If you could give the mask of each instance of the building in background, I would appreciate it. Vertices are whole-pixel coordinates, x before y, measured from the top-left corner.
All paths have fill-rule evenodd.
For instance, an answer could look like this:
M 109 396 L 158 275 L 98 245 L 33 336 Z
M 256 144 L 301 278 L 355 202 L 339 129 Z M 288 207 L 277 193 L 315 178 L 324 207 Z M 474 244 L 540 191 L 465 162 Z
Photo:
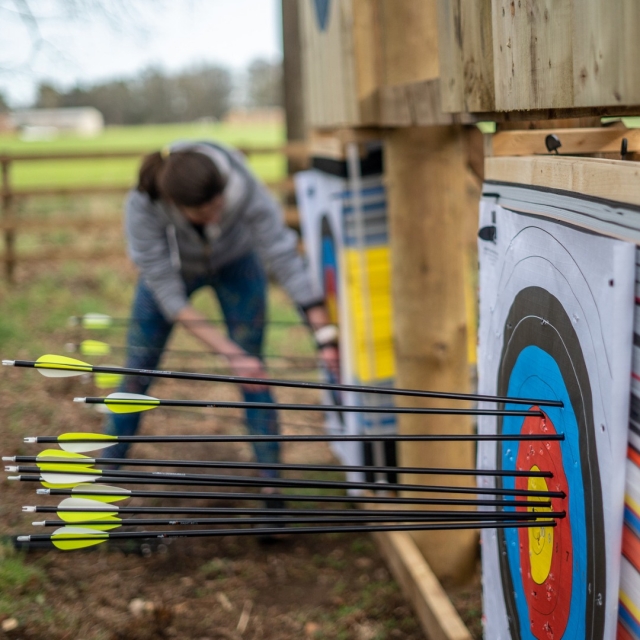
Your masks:
M 21 130 L 25 139 L 36 139 L 53 137 L 62 132 L 69 132 L 88 137 L 95 136 L 101 133 L 104 128 L 104 119 L 102 113 L 94 107 L 77 107 L 75 108 L 38 109 L 28 109 L 14 111 L 11 116 L 15 127 Z

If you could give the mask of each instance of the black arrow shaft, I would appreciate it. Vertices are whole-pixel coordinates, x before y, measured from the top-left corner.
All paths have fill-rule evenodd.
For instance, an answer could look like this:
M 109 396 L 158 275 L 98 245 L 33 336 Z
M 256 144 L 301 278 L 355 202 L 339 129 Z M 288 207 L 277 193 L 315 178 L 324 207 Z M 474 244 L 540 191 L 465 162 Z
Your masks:
M 312 480 L 296 480 L 277 478 L 245 478 L 234 476 L 219 476 L 200 474 L 170 474 L 121 471 L 110 471 L 108 475 L 98 475 L 80 471 L 67 471 L 61 472 L 47 471 L 47 475 L 74 475 L 85 476 L 90 475 L 106 483 L 127 484 L 163 484 L 189 486 L 202 486 L 210 485 L 297 488 L 348 489 L 399 491 L 434 493 L 447 493 L 481 495 L 498 495 L 558 498 L 565 498 L 564 491 L 542 491 L 496 488 L 461 487 L 432 485 L 420 485 L 393 483 L 380 483 Z M 53 482 L 50 480 L 44 480 L 42 476 L 19 476 L 20 480 Z M 28 472 L 41 473 L 40 469 L 27 467 Z
M 432 517 L 444 518 L 450 515 L 471 518 L 477 515 L 489 514 L 493 517 L 520 515 L 525 512 L 482 511 L 474 510 L 469 511 L 451 510 L 406 510 L 402 509 L 386 510 L 322 509 L 280 509 L 276 510 L 264 508 L 254 508 L 244 509 L 236 507 L 228 508 L 130 507 L 80 507 L 36 506 L 29 512 L 46 513 L 55 513 L 110 514 L 118 517 L 122 514 L 172 514 L 215 515 L 269 516 L 273 519 L 275 513 L 279 518 L 283 516 L 320 517 L 342 516 L 347 517 L 382 517 L 386 516 L 408 520 L 413 518 Z M 533 502 L 519 501 L 509 503 L 511 508 L 525 508 L 529 506 L 537 509 L 541 502 Z M 549 513 L 544 512 L 544 516 L 554 517 Z
M 537 471 L 517 470 L 513 471 L 445 468 L 407 467 L 352 465 L 325 465 L 303 464 L 267 463 L 219 461 L 156 460 L 150 459 L 104 458 L 75 459 L 31 456 L 15 456 L 15 462 L 74 465 L 103 464 L 139 466 L 159 466 L 199 468 L 270 469 L 282 471 L 360 472 L 387 473 L 402 473 L 436 475 L 466 475 L 470 476 L 523 477 L 553 477 L 551 471 Z
M 137 403 L 133 400 L 107 398 L 103 397 L 84 397 L 83 401 L 88 404 L 105 404 L 109 406 L 149 406 L 153 408 L 165 406 L 174 407 L 190 407 L 232 409 L 258 409 L 302 411 L 364 413 L 393 414 L 438 415 L 464 415 L 544 417 L 544 413 L 536 410 L 505 410 L 442 408 L 379 407 L 374 406 L 332 405 L 290 404 L 276 404 L 267 402 L 213 401 L 158 399 L 158 404 L 145 403 L 144 400 Z M 264 384 L 258 378 L 254 384 Z
M 472 506 L 507 507 L 511 508 L 524 507 L 538 508 L 551 506 L 551 502 L 547 500 L 540 501 L 488 499 L 484 500 L 480 499 L 428 498 L 373 496 L 359 497 L 355 496 L 301 495 L 288 495 L 227 492 L 202 492 L 152 491 L 128 490 L 122 498 L 157 498 L 180 499 L 233 500 L 269 501 L 285 499 L 289 502 L 318 502 L 341 503 L 386 504 L 412 504 L 451 506 Z M 69 489 L 48 488 L 36 490 L 37 495 L 66 496 L 96 498 L 108 495 L 117 495 L 117 489 L 112 492 L 95 489 Z M 39 478 L 35 476 L 27 476 L 30 480 L 39 482 Z
M 243 525 L 272 524 L 276 521 L 283 524 L 301 523 L 306 524 L 344 524 L 376 522 L 453 522 L 462 521 L 473 522 L 496 521 L 534 521 L 542 519 L 546 520 L 565 517 L 567 512 L 523 513 L 493 513 L 489 512 L 485 515 L 481 512 L 462 513 L 450 512 L 442 516 L 434 516 L 426 514 L 421 516 L 407 517 L 401 515 L 389 516 L 376 516 L 360 517 L 356 515 L 337 517 L 307 517 L 301 516 L 295 517 L 283 516 L 278 509 L 277 513 L 272 512 L 270 517 L 235 518 L 181 518 L 161 519 L 123 518 L 117 522 L 106 519 L 86 520 L 71 523 L 61 520 L 44 520 L 40 526 L 52 527 L 69 526 L 80 526 L 84 527 L 115 524 L 122 526 L 188 526 L 211 525 Z
M 202 436 L 198 435 L 176 436 L 118 436 L 114 438 L 102 440 L 94 438 L 90 439 L 80 437 L 61 439 L 57 436 L 39 436 L 31 438 L 25 438 L 25 442 L 45 444 L 86 443 L 91 444 L 105 442 L 111 445 L 119 442 L 138 443 L 177 443 L 264 442 L 349 442 L 394 441 L 438 442 L 459 441 L 486 442 L 501 441 L 564 441 L 564 434 L 524 434 L 518 435 L 510 434 L 430 435 L 380 434 L 376 435 L 250 435 L 227 436 L 223 435 Z
M 284 380 L 273 380 L 269 379 L 212 374 L 141 369 L 133 368 L 92 365 L 93 372 L 188 380 L 263 385 L 279 387 L 310 389 L 321 389 L 335 391 L 431 398 L 473 401 L 500 402 L 518 404 L 562 407 L 563 403 L 559 401 L 539 399 L 513 398 L 509 397 L 415 390 L 368 386 Z M 34 367 L 38 364 L 34 361 L 15 360 L 13 366 L 28 367 Z
M 480 522 L 436 524 L 425 524 L 385 526 L 376 525 L 368 526 L 315 527 L 309 528 L 300 527 L 284 528 L 233 529 L 198 530 L 193 531 L 185 530 L 164 531 L 158 532 L 110 532 L 105 534 L 107 539 L 164 539 L 206 537 L 219 537 L 233 535 L 276 535 L 289 533 L 300 534 L 376 532 L 391 531 L 445 530 L 468 529 L 499 528 L 555 527 L 557 523 L 553 520 L 530 522 Z M 18 542 L 27 541 L 33 542 L 50 541 L 56 534 L 46 534 L 42 535 L 32 535 L 18 538 Z M 101 538 L 96 535 L 90 536 L 65 534 L 62 540 L 94 540 Z

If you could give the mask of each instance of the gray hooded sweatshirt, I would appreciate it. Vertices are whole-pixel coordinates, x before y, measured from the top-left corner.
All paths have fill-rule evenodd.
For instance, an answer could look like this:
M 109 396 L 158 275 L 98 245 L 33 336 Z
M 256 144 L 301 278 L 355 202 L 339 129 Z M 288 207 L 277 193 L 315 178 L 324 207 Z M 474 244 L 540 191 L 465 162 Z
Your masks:
M 297 234 L 285 225 L 281 209 L 265 188 L 249 171 L 238 153 L 212 143 L 179 143 L 171 146 L 171 151 L 190 149 L 200 152 L 211 158 L 227 181 L 224 193 L 225 203 L 219 223 L 205 225 L 203 238 L 174 205 L 160 199 L 153 202 L 147 194 L 134 190 L 129 193 L 125 208 L 125 227 L 129 255 L 140 271 L 141 278 L 151 290 L 164 315 L 172 321 L 188 303 L 185 281 L 190 281 L 197 277 L 213 273 L 235 260 L 255 251 L 266 270 L 285 288 L 294 302 L 304 308 L 322 302 L 321 292 L 310 276 L 305 262 L 297 250 Z

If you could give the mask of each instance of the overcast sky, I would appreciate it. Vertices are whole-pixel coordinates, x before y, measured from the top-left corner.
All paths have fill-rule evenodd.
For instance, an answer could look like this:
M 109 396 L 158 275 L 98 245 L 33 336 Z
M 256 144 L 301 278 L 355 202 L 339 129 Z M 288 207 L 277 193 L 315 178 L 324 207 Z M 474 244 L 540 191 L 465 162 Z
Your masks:
M 241 69 L 258 56 L 274 60 L 281 57 L 280 0 L 81 0 L 90 6 L 100 4 L 112 10 L 115 17 L 111 20 L 101 11 L 91 11 L 73 20 L 66 18 L 60 8 L 68 0 L 31 0 L 30 5 L 37 18 L 42 44 L 34 54 L 33 43 L 38 41 L 19 13 L 20 2 L 16 0 L 0 0 L 0 90 L 13 106 L 31 103 L 38 81 L 47 80 L 66 89 L 77 82 L 90 83 L 100 80 L 134 75 L 138 70 L 154 64 L 168 70 L 176 70 L 203 62 L 220 63 L 235 69 Z M 130 11 L 125 6 L 134 6 Z

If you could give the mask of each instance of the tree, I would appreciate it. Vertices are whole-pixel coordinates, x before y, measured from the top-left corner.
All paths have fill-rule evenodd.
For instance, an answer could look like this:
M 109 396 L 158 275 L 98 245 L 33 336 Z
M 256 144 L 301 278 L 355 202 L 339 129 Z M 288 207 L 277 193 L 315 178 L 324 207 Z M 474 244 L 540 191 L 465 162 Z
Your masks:
M 248 66 L 248 104 L 252 107 L 271 107 L 283 105 L 282 68 L 282 62 L 272 62 L 262 59 L 256 59 Z
M 39 84 L 38 88 L 36 101 L 34 106 L 38 108 L 56 108 L 61 106 L 62 95 L 60 93 L 53 85 L 45 82 Z

